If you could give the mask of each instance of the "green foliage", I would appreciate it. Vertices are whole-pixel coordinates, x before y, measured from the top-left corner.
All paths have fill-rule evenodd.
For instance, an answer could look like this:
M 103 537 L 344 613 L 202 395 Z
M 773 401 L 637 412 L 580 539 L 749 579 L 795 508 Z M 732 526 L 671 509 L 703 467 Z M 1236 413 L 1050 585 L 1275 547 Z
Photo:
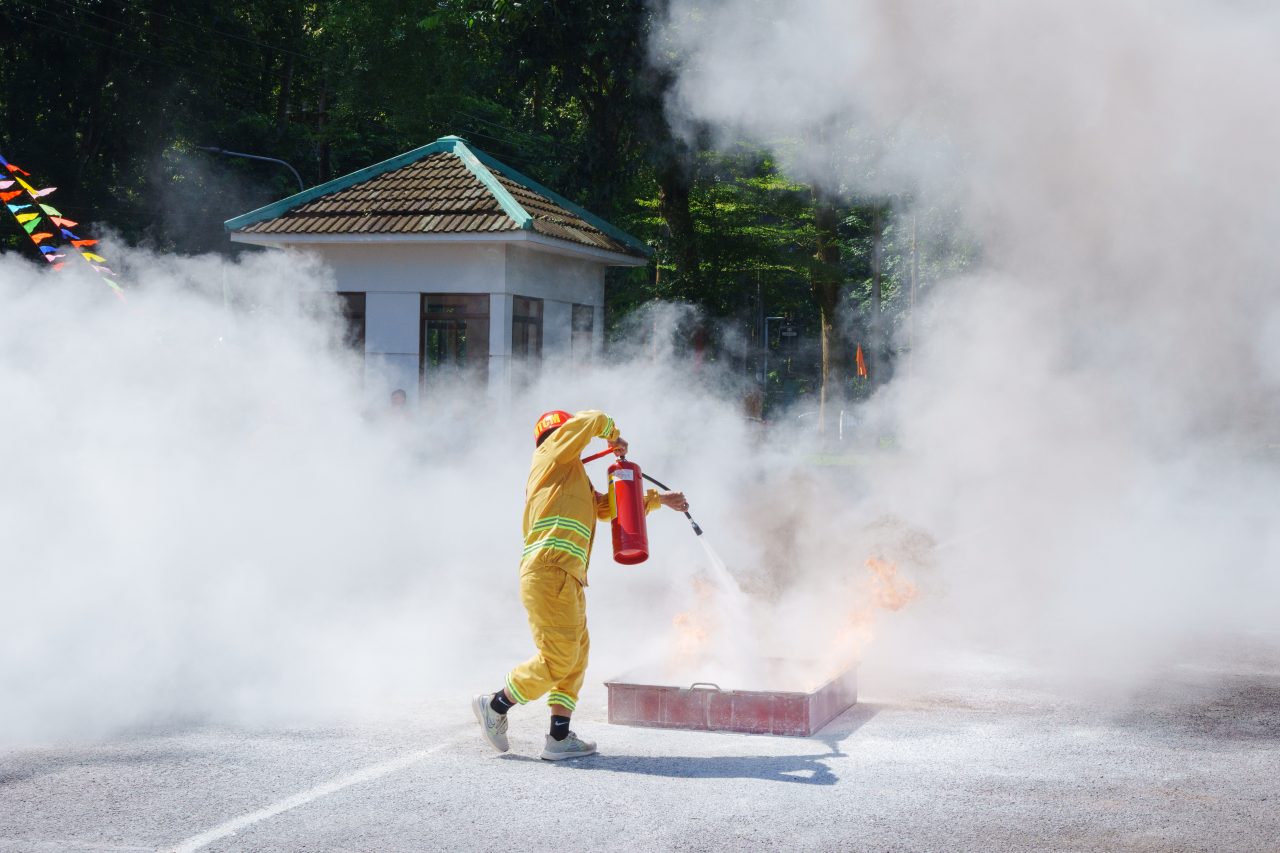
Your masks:
M 294 192 L 297 182 L 279 166 L 202 152 L 204 145 L 285 159 L 312 186 L 453 132 L 648 242 L 656 251 L 650 268 L 617 273 L 611 285 L 611 322 L 651 298 L 693 303 L 712 321 L 712 349 L 732 339 L 746 372 L 755 368 L 764 316 L 788 316 L 801 332 L 801 343 L 787 357 L 790 379 L 771 362 L 770 371 L 791 397 L 811 391 L 818 316 L 811 289 L 816 237 L 812 189 L 784 175 L 771 154 L 749 148 L 713 151 L 672 132 L 662 107 L 671 79 L 647 62 L 653 22 L 664 6 L 657 0 L 326 0 L 0 0 L 0 151 L 60 190 L 58 202 L 86 223 L 108 224 L 129 239 L 176 252 L 232 251 L 220 222 Z M 871 320 L 872 211 L 882 210 L 882 308 L 891 328 L 900 328 L 908 315 L 912 248 L 891 199 L 845 207 L 839 231 L 845 334 L 856 340 Z M 918 285 L 922 289 L 969 260 L 972 249 L 952 243 L 954 211 L 918 212 Z M 5 231 L 0 246 L 28 248 Z

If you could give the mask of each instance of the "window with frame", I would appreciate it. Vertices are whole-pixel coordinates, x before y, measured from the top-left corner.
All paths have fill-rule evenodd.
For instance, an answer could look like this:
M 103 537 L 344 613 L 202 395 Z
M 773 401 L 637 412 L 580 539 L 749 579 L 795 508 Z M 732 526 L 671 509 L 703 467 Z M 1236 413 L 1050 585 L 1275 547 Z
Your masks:
M 512 358 L 531 361 L 540 360 L 542 353 L 543 315 L 543 301 L 539 299 L 520 297 L 513 297 Z
M 421 303 L 422 309 L 420 343 L 420 375 L 424 386 L 444 380 L 459 379 L 475 382 L 487 382 L 489 355 L 489 294 L 424 294 Z
M 364 353 L 366 332 L 366 294 L 362 292 L 338 292 L 339 306 L 344 322 L 343 342 L 348 347 L 360 353 Z

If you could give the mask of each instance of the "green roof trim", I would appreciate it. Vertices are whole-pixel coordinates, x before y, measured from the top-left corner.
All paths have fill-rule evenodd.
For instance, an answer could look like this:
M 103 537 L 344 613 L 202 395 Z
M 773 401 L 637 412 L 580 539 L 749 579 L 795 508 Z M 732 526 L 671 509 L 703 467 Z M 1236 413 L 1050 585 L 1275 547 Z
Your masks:
M 510 218 L 523 230 L 533 230 L 533 218 L 489 170 L 479 158 L 478 153 L 471 150 L 462 139 L 455 137 L 446 137 L 442 139 L 454 139 L 455 143 L 452 151 L 482 184 L 487 188 Z
M 547 197 L 574 213 L 607 235 L 646 257 L 652 255 L 652 249 L 641 241 L 593 214 L 557 193 L 483 152 L 478 150 L 473 153 L 482 163 L 504 173 L 510 178 Z
M 646 244 L 523 174 L 470 145 L 459 136 L 444 136 L 428 144 L 303 191 L 226 221 L 223 227 L 228 231 L 234 231 L 281 216 L 290 210 L 323 196 L 348 188 L 436 153 L 453 153 L 494 197 L 506 214 L 523 230 L 534 230 L 534 218 L 501 183 L 491 170 L 495 170 L 564 207 L 615 240 L 644 257 L 649 257 L 653 252 Z

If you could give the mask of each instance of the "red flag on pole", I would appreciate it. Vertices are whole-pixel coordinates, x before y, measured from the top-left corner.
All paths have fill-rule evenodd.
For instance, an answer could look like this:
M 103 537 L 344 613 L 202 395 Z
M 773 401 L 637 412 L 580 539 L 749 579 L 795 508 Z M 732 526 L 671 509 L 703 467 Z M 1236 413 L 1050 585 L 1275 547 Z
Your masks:
M 868 378 L 868 372 L 862 347 L 858 343 L 856 350 L 855 359 L 857 376 L 861 378 Z

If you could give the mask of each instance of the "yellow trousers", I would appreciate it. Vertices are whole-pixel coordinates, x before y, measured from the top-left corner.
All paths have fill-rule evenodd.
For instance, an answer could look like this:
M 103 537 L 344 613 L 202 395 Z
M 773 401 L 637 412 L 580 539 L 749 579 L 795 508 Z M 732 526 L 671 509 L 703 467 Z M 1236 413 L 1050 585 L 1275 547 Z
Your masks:
M 589 642 L 586 619 L 584 590 L 582 584 L 557 565 L 535 561 L 525 567 L 521 575 L 521 597 L 528 614 L 529 622 L 537 654 L 513 669 L 507 677 L 506 685 L 512 697 L 522 705 L 548 693 L 548 703 L 573 711 L 584 679 L 588 660 Z

